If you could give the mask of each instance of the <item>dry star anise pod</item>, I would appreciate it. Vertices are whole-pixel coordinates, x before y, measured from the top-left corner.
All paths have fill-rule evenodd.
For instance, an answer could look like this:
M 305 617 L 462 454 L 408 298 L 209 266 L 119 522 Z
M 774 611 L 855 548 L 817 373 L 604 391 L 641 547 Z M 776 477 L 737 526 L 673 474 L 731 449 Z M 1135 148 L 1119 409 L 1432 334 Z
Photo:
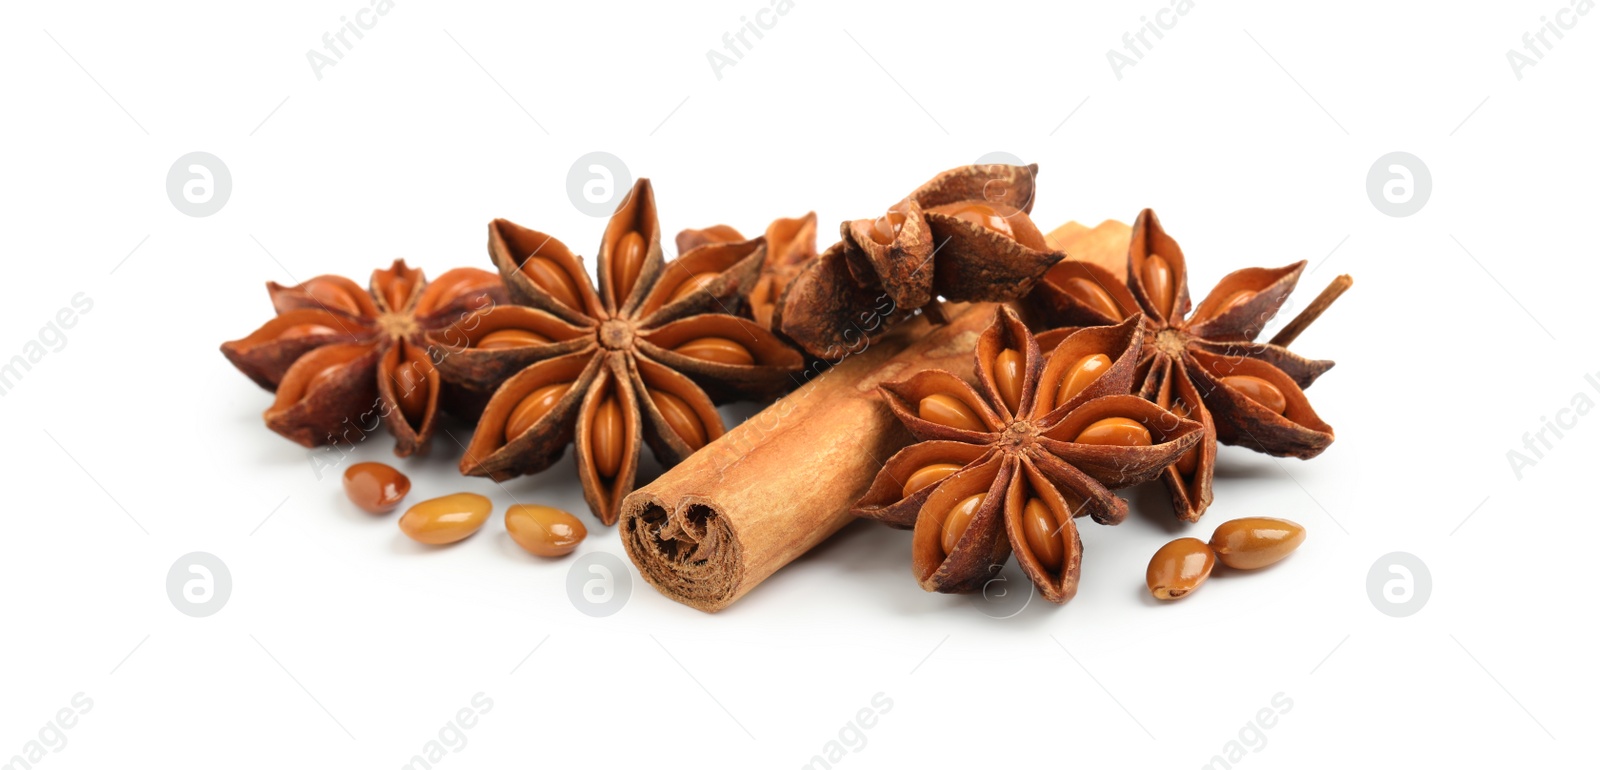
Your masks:
M 814 355 L 827 358 L 856 347 L 884 331 L 889 323 L 920 308 L 937 313 L 937 296 L 953 301 L 1002 301 L 1021 297 L 1062 254 L 1051 247 L 1030 218 L 1037 166 L 973 165 L 942 172 L 875 219 L 861 219 L 841 224 L 841 239 L 796 275 L 781 298 L 776 312 L 778 329 Z
M 1293 291 L 1306 262 L 1275 269 L 1247 268 L 1229 274 L 1191 311 L 1186 262 L 1181 248 L 1162 228 L 1153 211 L 1146 209 L 1136 219 L 1129 243 L 1125 281 L 1100 265 L 1067 259 L 1053 267 L 1028 298 L 1048 327 L 1106 324 L 1134 315 L 1142 317 L 1147 341 L 1138 372 L 1139 394 L 1161 407 L 1198 421 L 1205 428 L 1203 441 L 1162 474 L 1178 517 L 1195 522 L 1210 504 L 1217 442 L 1240 445 L 1275 456 L 1312 458 L 1334 441 L 1333 429 L 1314 412 L 1303 390 L 1334 365 L 1332 361 L 1306 359 L 1285 347 L 1351 284 L 1348 276 L 1341 276 L 1268 344 L 1254 341 Z M 1041 333 L 1040 342 L 1045 348 L 1071 330 Z
M 1061 340 L 1047 358 L 1014 311 L 1001 307 L 993 325 L 976 341 L 974 374 L 978 389 L 951 372 L 927 369 L 904 381 L 879 386 L 884 401 L 919 441 L 892 456 L 853 512 L 903 528 L 913 528 L 913 572 L 925 591 L 962 592 L 979 589 L 1014 551 L 1025 573 L 1047 599 L 1060 604 L 1076 594 L 1082 548 L 1073 518 L 1086 514 L 1106 525 L 1124 520 L 1128 504 L 1110 491 L 1153 478 L 1199 441 L 1201 425 L 1175 416 L 1130 393 L 1145 334 L 1136 318 L 1119 325 L 1085 328 Z
M 773 323 L 776 304 L 789 283 L 805 265 L 817 257 L 815 211 L 800 218 L 781 218 L 773 220 L 766 229 L 766 255 L 757 281 L 746 297 L 750 316 L 760 324 L 776 331 Z M 680 231 L 675 240 L 679 253 L 685 253 L 700 245 L 744 241 L 744 237 L 736 229 L 726 225 L 715 225 L 704 229 Z
M 765 399 L 785 391 L 803 366 L 803 357 L 764 327 L 734 314 L 756 279 L 764 254 L 765 239 L 703 245 L 667 263 L 662 254 L 655 199 L 648 180 L 640 179 L 609 221 L 598 254 L 599 290 L 594 289 L 580 259 L 557 239 L 500 219 L 490 224 L 489 252 L 518 306 L 501 307 L 434 336 L 455 351 L 440 364 L 462 381 L 480 389 L 495 388 L 459 467 L 464 474 L 500 479 L 541 471 L 557 461 L 569 443 L 576 444 L 578 473 L 591 510 L 608 526 L 619 518 L 621 500 L 634 489 L 641 439 L 665 468 L 672 466 L 725 431 L 714 404 L 739 398 Z
M 427 346 L 425 335 L 508 299 L 498 275 L 476 268 L 454 268 L 430 284 L 422 272 L 397 259 L 390 268 L 374 270 L 367 290 L 343 276 L 321 275 L 289 288 L 270 281 L 267 288 L 278 315 L 245 338 L 224 343 L 220 350 L 238 369 L 277 397 L 264 414 L 267 427 L 307 447 L 359 440 L 382 420 L 396 437 L 395 454 L 405 456 L 426 448 L 434 427 L 444 385 L 436 368 L 440 352 Z

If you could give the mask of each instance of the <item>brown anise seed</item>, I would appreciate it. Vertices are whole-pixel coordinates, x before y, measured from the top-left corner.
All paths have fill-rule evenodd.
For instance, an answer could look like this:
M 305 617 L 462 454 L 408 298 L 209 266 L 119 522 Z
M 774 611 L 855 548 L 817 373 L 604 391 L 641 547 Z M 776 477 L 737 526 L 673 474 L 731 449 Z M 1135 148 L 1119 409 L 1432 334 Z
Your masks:
M 410 538 L 418 542 L 437 545 L 457 542 L 476 532 L 487 519 L 492 510 L 492 502 L 486 497 L 472 493 L 457 493 L 420 502 L 408 509 L 399 520 L 399 528 Z
M 504 441 L 510 442 L 529 429 L 554 407 L 570 388 L 573 383 L 567 382 L 543 386 L 533 391 L 522 399 L 511 412 L 505 424 Z
M 686 279 L 677 287 L 669 298 L 667 305 L 680 300 L 688 296 L 710 284 L 718 277 L 718 273 L 697 273 Z
M 963 466 L 952 463 L 934 463 L 919 469 L 910 475 L 903 487 L 903 497 L 909 497 L 919 491 L 947 478 L 960 470 Z
M 893 243 L 903 227 L 906 217 L 904 213 L 891 210 L 874 220 L 870 234 L 872 240 L 880 245 L 887 246 Z
M 1220 315 L 1246 302 L 1256 293 L 1248 290 L 1241 290 L 1233 293 L 1221 304 L 1217 314 Z
M 961 537 L 970 525 L 973 517 L 982 505 L 987 494 L 979 493 L 965 498 L 955 504 L 945 517 L 941 525 L 941 547 L 946 555 L 950 554 L 955 548 Z
M 624 427 L 622 411 L 615 398 L 607 395 L 601 402 L 595 412 L 590 426 L 592 453 L 596 471 L 603 477 L 608 479 L 615 476 L 621 465 L 624 449 Z
M 308 394 L 327 384 L 335 379 L 335 373 L 340 370 L 341 366 L 339 363 L 333 363 L 326 366 L 308 379 L 303 392 Z
M 1064 549 L 1059 531 L 1060 525 L 1053 513 L 1042 501 L 1036 498 L 1030 498 L 1025 505 L 1022 517 L 1022 525 L 1027 543 L 1030 551 L 1042 567 L 1053 572 L 1061 568 L 1064 558 Z
M 642 267 L 647 249 L 643 235 L 635 231 L 629 231 L 616 242 L 612 263 L 612 283 L 616 301 L 619 305 L 627 298 Z
M 1279 561 L 1291 553 L 1304 541 L 1306 534 L 1304 527 L 1292 521 L 1265 517 L 1249 517 L 1228 521 L 1219 526 L 1211 538 L 1210 545 L 1219 560 L 1229 567 L 1239 569 L 1257 569 Z
M 424 417 L 428 403 L 429 389 L 427 374 L 433 367 L 426 359 L 409 359 L 402 355 L 398 359 L 396 367 L 392 374 L 393 393 L 398 403 L 401 413 L 410 424 L 417 424 Z
M 707 432 L 700 418 L 684 400 L 672 394 L 657 390 L 650 390 L 649 396 L 672 430 L 676 434 L 695 452 L 707 443 Z
M 557 557 L 569 554 L 585 539 L 587 532 L 581 521 L 569 513 L 549 506 L 525 504 L 508 507 L 504 520 L 508 533 L 516 544 L 534 555 L 546 557 Z
M 308 323 L 289 326 L 282 330 L 277 336 L 277 340 L 284 340 L 324 334 L 335 333 L 336 329 L 320 324 Z
M 1236 375 L 1222 378 L 1222 383 L 1272 412 L 1282 415 L 1287 407 L 1287 399 L 1280 389 L 1267 380 L 1247 375 Z
M 704 337 L 688 341 L 674 348 L 674 352 L 691 357 L 715 363 L 748 366 L 755 364 L 755 358 L 746 347 L 732 340 L 719 337 Z
M 1081 358 L 1071 366 L 1063 376 L 1055 398 L 1054 406 L 1058 408 L 1065 404 L 1109 370 L 1112 362 L 1110 356 L 1103 354 L 1091 354 Z
M 1024 380 L 1024 361 L 1021 353 L 1013 349 L 1004 349 L 997 355 L 994 364 L 994 379 L 1001 398 L 1014 416 L 1017 412 L 1022 398 Z
M 1091 279 L 1080 277 L 1072 277 L 1060 284 L 1060 289 L 1073 298 L 1095 310 L 1105 317 L 1121 320 L 1122 312 L 1114 298 L 1103 288 Z
M 1113 446 L 1152 446 L 1152 436 L 1145 426 L 1132 419 L 1120 417 L 1112 417 L 1099 420 L 1086 427 L 1074 440 L 1077 443 Z
M 542 257 L 535 256 L 530 258 L 522 265 L 521 270 L 531 281 L 564 305 L 576 310 L 584 310 L 579 297 L 579 293 L 571 278 L 555 261 Z
M 358 507 L 369 513 L 378 514 L 387 513 L 395 509 L 409 492 L 411 483 L 408 477 L 391 466 L 376 462 L 362 462 L 351 465 L 343 474 L 342 485 L 347 497 Z
M 954 396 L 946 394 L 934 394 L 920 400 L 918 413 L 922 419 L 952 428 L 976 432 L 986 432 L 986 427 L 969 406 Z
M 944 214 L 1011 238 L 1029 248 L 1042 251 L 1049 250 L 1041 234 L 1028 216 L 1020 210 L 1004 205 L 997 206 L 975 201 L 962 201 L 933 207 L 928 211 Z
M 1174 295 L 1174 279 L 1172 267 L 1163 257 L 1153 253 L 1146 256 L 1141 277 L 1144 285 L 1149 293 L 1149 297 L 1156 307 L 1160 315 L 1164 316 L 1171 313 Z
M 360 312 L 360 307 L 356 300 L 349 295 L 342 286 L 332 282 L 317 278 L 312 278 L 303 286 L 303 290 L 326 309 L 340 311 L 357 316 Z
M 488 333 L 478 340 L 474 347 L 483 350 L 495 350 L 545 344 L 551 342 L 548 338 L 533 332 L 521 329 L 502 329 Z
M 1175 600 L 1187 595 L 1199 587 L 1209 577 L 1217 558 L 1208 544 L 1193 537 L 1174 540 L 1161 547 L 1154 555 L 1147 568 L 1147 587 L 1155 598 L 1161 600 Z

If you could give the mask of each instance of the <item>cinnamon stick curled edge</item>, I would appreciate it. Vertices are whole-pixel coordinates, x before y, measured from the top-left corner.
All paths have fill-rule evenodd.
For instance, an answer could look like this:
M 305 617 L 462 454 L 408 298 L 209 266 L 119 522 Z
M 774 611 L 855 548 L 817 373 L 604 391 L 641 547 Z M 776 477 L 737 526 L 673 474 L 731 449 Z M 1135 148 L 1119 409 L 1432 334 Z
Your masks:
M 875 392 L 881 381 L 901 379 L 925 368 L 968 369 L 976 337 L 992 319 L 995 305 L 984 303 L 957 308 L 944 326 L 933 327 L 921 317 L 901 323 L 870 346 L 830 366 L 825 362 L 808 371 L 811 380 L 625 499 L 619 526 L 626 551 L 644 578 L 667 597 L 710 613 L 727 607 L 769 576 L 852 521 L 850 506 L 866 491 L 884 462 L 911 439 Z

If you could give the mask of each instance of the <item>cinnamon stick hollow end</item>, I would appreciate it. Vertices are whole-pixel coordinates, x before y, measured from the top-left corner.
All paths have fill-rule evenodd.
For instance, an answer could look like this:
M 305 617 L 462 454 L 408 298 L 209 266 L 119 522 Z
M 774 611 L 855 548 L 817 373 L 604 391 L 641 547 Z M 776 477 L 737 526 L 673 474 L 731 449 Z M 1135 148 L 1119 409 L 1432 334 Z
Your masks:
M 829 365 L 826 361 L 808 370 L 806 384 L 711 443 L 624 500 L 619 530 L 625 549 L 645 580 L 666 596 L 702 611 L 715 612 L 727 607 L 771 575 L 852 521 L 851 505 L 865 493 L 886 461 L 912 439 L 880 398 L 877 385 L 929 368 L 951 368 L 970 360 L 977 336 L 993 317 L 994 305 L 971 305 L 936 329 L 921 317 L 898 325 L 890 332 Z
M 745 550 L 725 511 L 709 498 L 690 496 L 674 504 L 646 489 L 627 500 L 622 523 L 622 535 L 627 551 L 646 580 L 664 594 L 680 602 L 707 612 L 714 612 L 727 606 L 748 590 L 743 567 Z

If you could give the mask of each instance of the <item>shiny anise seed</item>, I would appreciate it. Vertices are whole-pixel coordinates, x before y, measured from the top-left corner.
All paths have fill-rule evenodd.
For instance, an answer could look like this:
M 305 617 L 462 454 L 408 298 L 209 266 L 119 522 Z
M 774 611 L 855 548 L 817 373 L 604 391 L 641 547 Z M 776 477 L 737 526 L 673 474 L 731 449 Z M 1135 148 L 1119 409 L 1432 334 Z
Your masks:
M 1055 397 L 1054 407 L 1058 408 L 1066 404 L 1111 368 L 1112 362 L 1110 356 L 1103 354 L 1091 354 L 1080 358 L 1072 365 L 1063 376 Z
M 1152 253 L 1147 256 L 1144 263 L 1141 277 L 1151 300 L 1162 317 L 1172 312 L 1175 291 L 1173 270 L 1169 262 L 1159 255 Z
M 426 544 L 439 545 L 457 542 L 473 534 L 484 524 L 492 510 L 492 502 L 486 497 L 472 493 L 457 493 L 420 502 L 414 505 L 403 514 L 398 523 L 402 532 L 415 541 Z
M 746 347 L 732 340 L 720 337 L 705 337 L 690 340 L 674 348 L 674 352 L 687 356 L 715 363 L 732 365 L 749 366 L 755 364 L 755 358 Z
M 577 287 L 564 269 L 555 261 L 544 257 L 532 256 L 521 267 L 522 272 L 536 285 L 558 301 L 574 310 L 584 310 Z
M 1060 570 L 1064 561 L 1065 552 L 1061 532 L 1062 523 L 1057 520 L 1055 515 L 1043 501 L 1036 498 L 1029 498 L 1024 507 L 1021 522 L 1027 544 L 1031 553 L 1041 566 L 1050 571 Z
M 641 270 L 647 253 L 647 247 L 643 235 L 636 231 L 630 231 L 617 240 L 612 261 L 612 282 L 615 302 L 620 304 L 628 297 Z
M 969 406 L 954 396 L 946 394 L 934 394 L 921 399 L 919 406 L 919 416 L 924 420 L 957 429 L 975 432 L 984 432 L 988 429 Z
M 947 215 L 1011 238 L 1032 250 L 1049 251 L 1042 234 L 1024 211 L 1002 204 L 991 204 L 979 201 L 963 201 L 931 207 L 928 211 Z
M 1122 320 L 1123 314 L 1118 302 L 1103 288 L 1092 280 L 1080 276 L 1067 279 L 1060 284 L 1059 288 L 1074 299 L 1091 308 L 1106 318 Z
M 1094 422 L 1078 434 L 1074 441 L 1080 443 L 1097 445 L 1134 447 L 1139 446 L 1151 446 L 1153 442 L 1150 431 L 1138 421 L 1121 417 L 1110 417 Z
M 1221 380 L 1224 385 L 1274 413 L 1281 415 L 1287 410 L 1287 398 L 1281 389 L 1265 379 L 1247 375 L 1226 376 Z
M 352 465 L 343 472 L 342 485 L 347 497 L 358 507 L 367 512 L 377 514 L 387 513 L 395 509 L 410 491 L 411 483 L 407 476 L 391 466 L 376 462 L 361 462 Z
M 903 496 L 908 497 L 926 488 L 947 478 L 960 470 L 962 466 L 954 463 L 935 463 L 916 470 L 906 481 L 902 489 Z
M 687 402 L 675 395 L 657 390 L 650 390 L 649 396 L 673 432 L 693 451 L 697 450 L 707 444 L 707 431 L 702 421 Z
M 996 387 L 1004 403 L 1013 416 L 1017 415 L 1024 389 L 1024 361 L 1022 353 L 1013 349 L 1004 349 L 996 356 L 993 373 Z
M 522 399 L 512 410 L 505 424 L 504 441 L 510 442 L 523 434 L 550 411 L 555 406 L 571 387 L 572 383 L 564 382 L 544 386 L 536 389 Z
M 1176 600 L 1191 593 L 1207 580 L 1215 564 L 1216 557 L 1211 547 L 1203 541 L 1191 537 L 1174 540 L 1161 547 L 1153 556 L 1147 568 L 1147 588 L 1157 600 Z
M 718 278 L 718 273 L 700 273 L 692 275 L 679 284 L 669 298 L 667 304 L 681 300 L 699 291 L 714 282 Z
M 589 428 L 593 462 L 596 470 L 603 478 L 614 478 L 620 469 L 624 452 L 625 430 L 622 411 L 614 396 L 607 395 L 596 408 Z
M 392 390 L 402 414 L 409 423 L 416 425 L 424 418 L 429 401 L 430 385 L 428 375 L 434 368 L 432 364 L 426 357 L 415 359 L 406 356 L 403 347 L 395 368 L 391 375 Z
M 581 521 L 566 511 L 543 505 L 519 504 L 508 507 L 504 519 L 507 532 L 516 543 L 530 553 L 544 557 L 558 557 L 571 553 L 586 538 L 587 530 Z
M 986 493 L 978 493 L 959 500 L 945 516 L 941 525 L 941 546 L 946 556 L 954 551 L 961 537 L 969 527 L 973 518 L 981 507 L 986 497 Z
M 477 341 L 474 347 L 481 350 L 496 350 L 545 344 L 551 342 L 548 338 L 528 330 L 509 328 L 494 331 L 484 335 Z
M 1249 517 L 1229 521 L 1219 526 L 1210 540 L 1210 546 L 1219 560 L 1229 567 L 1237 569 L 1257 569 L 1277 562 L 1289 555 L 1305 540 L 1306 531 L 1303 526 L 1288 520 L 1264 517 Z

